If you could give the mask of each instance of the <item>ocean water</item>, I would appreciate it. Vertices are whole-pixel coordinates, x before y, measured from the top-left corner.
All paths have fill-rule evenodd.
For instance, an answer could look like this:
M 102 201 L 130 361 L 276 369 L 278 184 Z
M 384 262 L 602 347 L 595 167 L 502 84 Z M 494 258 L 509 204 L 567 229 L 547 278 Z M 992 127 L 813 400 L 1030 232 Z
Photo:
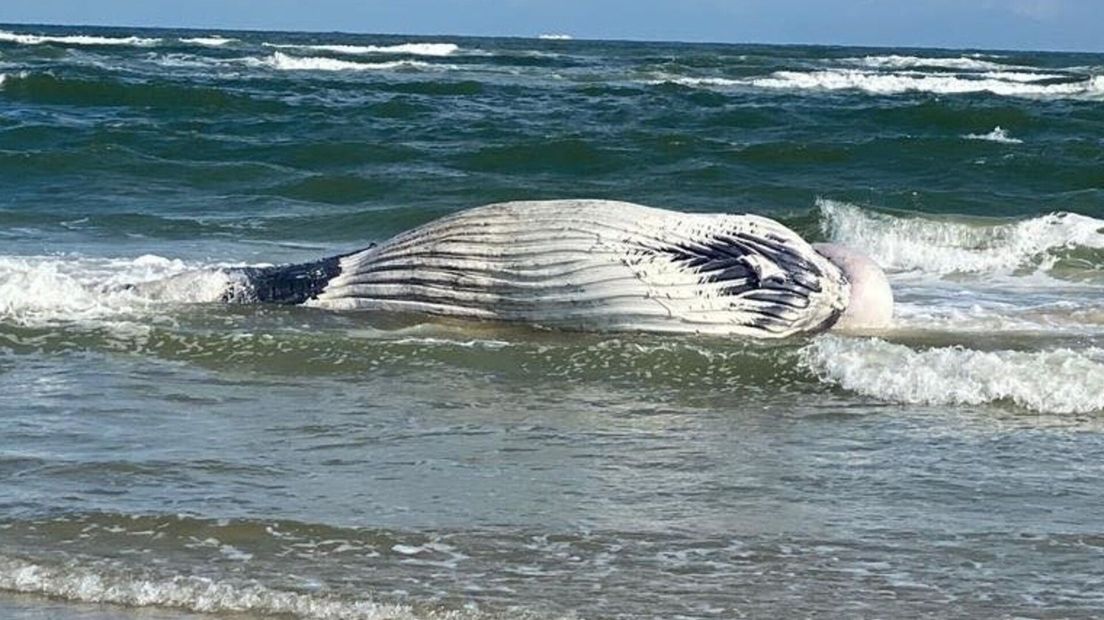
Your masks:
M 0 26 L 0 616 L 7 618 L 366 618 L 1099 617 L 1104 607 L 1104 55 L 991 51 L 811 47 L 38 27 Z M 676 210 L 757 213 L 778 219 L 808 237 L 859 246 L 887 269 L 898 300 L 894 329 L 874 337 L 823 336 L 773 343 L 707 338 L 561 333 L 531 328 L 277 307 L 201 305 L 204 278 L 193 278 L 172 302 L 144 299 L 120 286 L 213 266 L 295 262 L 352 250 L 444 214 L 494 201 L 577 197 L 627 200 Z

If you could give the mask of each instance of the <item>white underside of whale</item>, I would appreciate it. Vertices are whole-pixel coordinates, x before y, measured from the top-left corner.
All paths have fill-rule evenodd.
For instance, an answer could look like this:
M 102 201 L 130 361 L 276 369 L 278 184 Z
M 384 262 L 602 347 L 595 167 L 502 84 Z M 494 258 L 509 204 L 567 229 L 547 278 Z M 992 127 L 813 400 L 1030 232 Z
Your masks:
M 837 268 L 786 227 L 769 219 L 752 215 L 678 213 L 624 202 L 592 200 L 505 202 L 467 210 L 432 222 L 340 260 L 340 271 L 308 305 L 338 310 L 368 310 L 418 313 L 527 323 L 562 328 L 746 335 L 758 337 L 780 337 L 827 328 L 847 306 L 849 284 Z

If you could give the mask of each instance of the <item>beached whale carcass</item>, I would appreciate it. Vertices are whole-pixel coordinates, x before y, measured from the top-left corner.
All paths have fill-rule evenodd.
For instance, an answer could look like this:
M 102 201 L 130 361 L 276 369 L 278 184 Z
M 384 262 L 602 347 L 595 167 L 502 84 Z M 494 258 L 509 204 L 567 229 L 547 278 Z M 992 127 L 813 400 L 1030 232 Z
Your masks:
M 404 312 L 515 322 L 570 329 L 724 334 L 774 338 L 821 331 L 832 327 L 875 328 L 887 326 L 892 313 L 892 295 L 883 272 L 861 254 L 831 244 L 812 246 L 783 225 L 761 216 L 667 211 L 625 202 L 597 200 L 505 202 L 474 208 L 435 220 L 365 249 L 340 256 L 297 265 L 227 270 L 230 284 L 221 299 L 228 302 L 305 304 L 329 309 Z

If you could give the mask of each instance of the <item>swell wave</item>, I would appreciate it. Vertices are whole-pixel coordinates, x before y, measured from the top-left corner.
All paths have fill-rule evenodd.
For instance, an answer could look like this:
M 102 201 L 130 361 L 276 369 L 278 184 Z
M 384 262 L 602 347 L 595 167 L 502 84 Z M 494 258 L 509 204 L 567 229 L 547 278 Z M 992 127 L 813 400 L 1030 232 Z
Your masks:
M 1079 350 L 1063 349 L 1030 352 L 1009 350 L 981 351 L 958 347 L 938 347 L 920 350 L 878 339 L 853 339 L 823 335 L 801 351 L 801 362 L 822 380 L 853 392 L 890 402 L 935 405 L 977 405 L 1005 401 L 1036 412 L 1062 414 L 1099 412 L 1104 409 L 1104 350 L 1093 348 Z
M 202 108 L 247 109 L 271 111 L 284 109 L 284 103 L 256 98 L 223 89 L 195 84 L 186 84 L 167 82 L 140 82 L 108 78 L 96 79 L 56 76 L 50 73 L 32 73 L 23 71 L 16 74 L 8 74 L 1 85 L 9 96 L 44 103 L 58 103 L 74 105 L 111 106 L 147 106 L 159 108 Z
M 882 267 L 892 271 L 916 271 L 937 274 L 997 272 L 1008 273 L 1027 267 L 1048 268 L 1053 265 L 1059 252 L 1082 248 L 1094 250 L 1104 249 L 1104 221 L 1079 214 L 1059 212 L 1022 220 L 997 224 L 898 216 L 865 210 L 848 203 L 818 198 L 822 232 L 833 241 L 861 248 Z
M 149 38 L 133 36 L 127 37 L 112 37 L 81 35 L 56 36 L 16 33 L 8 31 L 0 31 L 0 42 L 5 42 L 29 45 L 54 44 L 88 46 L 136 46 L 143 47 L 156 45 L 163 41 L 159 38 Z
M 274 589 L 258 583 L 239 583 L 194 576 L 161 577 L 99 567 L 86 567 L 73 563 L 50 565 L 30 561 L 15 557 L 0 556 L 0 590 L 26 594 L 33 594 L 86 603 L 103 603 L 136 607 L 166 607 L 211 614 L 246 613 L 267 616 L 279 615 L 322 620 L 337 619 L 380 620 L 457 619 L 478 617 L 474 613 L 450 611 L 437 612 L 430 610 L 419 612 L 408 606 L 375 602 L 371 600 L 343 600 L 336 597 Z

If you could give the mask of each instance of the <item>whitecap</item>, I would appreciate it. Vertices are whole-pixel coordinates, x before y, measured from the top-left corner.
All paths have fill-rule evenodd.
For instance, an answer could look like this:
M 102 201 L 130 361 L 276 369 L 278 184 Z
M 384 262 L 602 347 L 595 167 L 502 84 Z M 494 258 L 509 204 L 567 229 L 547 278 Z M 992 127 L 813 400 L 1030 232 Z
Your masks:
M 545 40 L 553 40 L 564 41 L 573 40 L 572 36 L 568 34 L 558 33 L 547 33 L 538 35 L 538 39 Z
M 747 85 L 747 80 L 741 80 L 717 77 L 694 77 L 663 74 L 657 74 L 657 77 L 646 81 L 645 83 L 654 85 L 659 84 L 676 84 L 689 87 L 719 87 L 721 88 L 743 86 Z
M 225 60 L 187 54 L 162 54 L 150 53 L 146 58 L 147 61 L 160 66 L 168 68 L 207 68 L 223 64 L 227 64 Z
M 1088 79 L 1051 84 L 1042 84 L 987 78 L 974 79 L 947 74 L 927 74 L 917 75 L 834 69 L 804 72 L 800 71 L 778 71 L 767 77 L 750 79 L 747 83 L 758 88 L 796 90 L 855 90 L 878 95 L 891 95 L 912 92 L 923 92 L 937 94 L 989 93 L 1006 96 L 1053 98 L 1104 98 L 1104 76 L 1094 76 Z
M 1007 144 L 1022 144 L 1024 140 L 1011 137 L 1002 127 L 996 126 L 991 132 L 984 134 L 967 134 L 962 137 L 970 140 L 977 140 L 988 141 Z
M 34 45 L 54 43 L 65 45 L 83 45 L 87 46 L 106 45 L 135 46 L 150 46 L 159 44 L 162 40 L 158 38 L 147 38 L 134 36 L 126 37 L 108 37 L 83 35 L 61 36 L 53 36 L 15 33 L 8 31 L 0 31 L 0 42 L 8 42 L 29 45 Z
M 1041 73 L 1017 71 L 993 71 L 976 74 L 987 79 L 1027 83 L 1071 78 L 1071 74 Z
M 377 71 L 401 69 L 422 69 L 435 67 L 428 63 L 410 60 L 401 60 L 373 63 L 365 63 L 342 60 L 324 57 L 301 57 L 293 56 L 277 51 L 272 56 L 256 61 L 260 64 L 274 69 L 288 71 Z
M 1072 213 L 1058 212 L 1013 222 L 995 223 L 913 217 L 901 217 L 862 209 L 849 203 L 818 198 L 822 231 L 834 242 L 861 248 L 882 267 L 892 271 L 917 271 L 932 274 L 947 274 L 967 272 L 1010 273 L 1038 260 L 1043 269 L 1054 251 L 1080 247 L 1098 249 L 1104 248 L 1104 220 Z
M 182 38 L 178 40 L 183 43 L 199 45 L 209 47 L 220 47 L 236 41 L 236 39 L 217 36 L 210 36 L 208 37 L 202 37 Z
M 878 55 L 843 59 L 847 62 L 871 68 L 905 69 L 910 68 L 943 68 L 963 70 L 999 70 L 1010 66 L 1004 64 L 976 58 L 971 56 L 951 57 L 924 57 L 901 55 Z
M 650 84 L 673 83 L 691 87 L 730 89 L 735 88 L 757 88 L 777 90 L 854 90 L 877 95 L 894 95 L 912 92 L 944 94 L 990 93 L 1003 96 L 1050 98 L 1104 99 L 1104 75 L 1053 83 L 1039 83 L 1044 80 L 1067 77 L 1053 74 L 998 73 L 970 75 L 913 71 L 884 72 L 847 69 L 828 69 L 815 71 L 778 71 L 764 77 L 736 79 L 713 76 L 684 76 L 659 73 L 644 82 Z
M 1065 348 L 1042 351 L 981 351 L 960 347 L 936 347 L 918 350 L 879 339 L 846 338 L 828 335 L 815 340 L 801 350 L 801 363 L 821 380 L 859 394 L 894 403 L 938 405 L 977 405 L 1005 400 L 1040 413 L 1086 413 L 1104 410 L 1104 351 L 1094 348 L 1075 350 Z
M 354 55 L 377 54 L 394 54 L 441 57 L 457 53 L 460 49 L 458 45 L 451 43 L 407 43 L 388 46 L 369 46 L 334 44 L 283 44 L 263 43 L 265 47 L 307 50 Z

